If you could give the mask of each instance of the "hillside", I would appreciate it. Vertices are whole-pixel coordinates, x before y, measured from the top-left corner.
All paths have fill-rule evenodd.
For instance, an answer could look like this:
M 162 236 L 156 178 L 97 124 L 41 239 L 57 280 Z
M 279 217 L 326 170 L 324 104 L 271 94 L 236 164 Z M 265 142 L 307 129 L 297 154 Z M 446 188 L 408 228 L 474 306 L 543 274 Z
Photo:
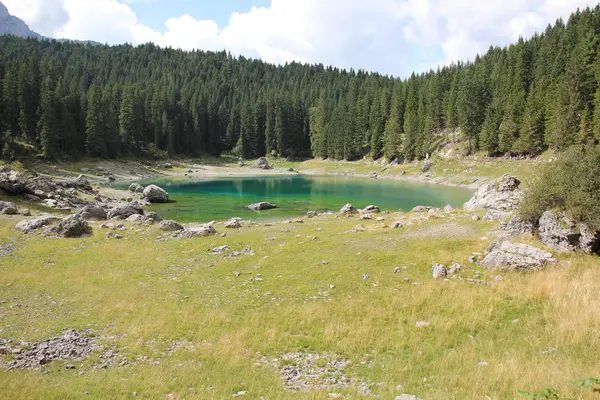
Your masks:
M 473 61 L 463 62 L 403 79 L 313 65 L 291 64 L 279 67 L 221 52 L 186 52 L 152 46 L 83 46 L 78 44 L 0 37 L 0 75 L 2 79 L 2 114 L 0 122 L 8 156 L 13 141 L 27 141 L 47 157 L 82 156 L 107 157 L 163 151 L 180 155 L 217 154 L 232 151 L 247 158 L 274 153 L 294 157 L 318 157 L 353 160 L 368 156 L 411 161 L 423 158 L 440 144 L 461 138 L 467 142 L 466 152 L 484 151 L 490 155 L 535 155 L 549 148 L 561 150 L 577 143 L 596 144 L 600 134 L 600 100 L 597 51 L 600 26 L 600 7 L 574 12 L 567 22 L 560 20 L 538 35 L 505 48 L 493 48 Z

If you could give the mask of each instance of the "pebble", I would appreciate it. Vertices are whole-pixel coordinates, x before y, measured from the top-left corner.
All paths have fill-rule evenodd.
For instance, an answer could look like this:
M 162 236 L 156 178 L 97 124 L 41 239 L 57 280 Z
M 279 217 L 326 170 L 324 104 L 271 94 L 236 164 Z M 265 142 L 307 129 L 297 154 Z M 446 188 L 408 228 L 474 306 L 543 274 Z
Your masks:
M 416 322 L 416 327 L 419 328 L 428 327 L 430 326 L 430 322 L 428 321 L 420 321 Z

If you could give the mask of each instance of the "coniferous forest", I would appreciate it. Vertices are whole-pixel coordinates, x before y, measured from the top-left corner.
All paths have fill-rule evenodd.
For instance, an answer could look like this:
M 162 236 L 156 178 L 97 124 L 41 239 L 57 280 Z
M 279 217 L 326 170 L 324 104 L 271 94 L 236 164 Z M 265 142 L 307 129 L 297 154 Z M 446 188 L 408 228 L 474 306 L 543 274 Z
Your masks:
M 174 155 L 217 155 L 232 151 L 246 158 L 275 153 L 288 158 L 315 157 L 354 160 L 367 156 L 408 161 L 425 157 L 438 143 L 460 137 L 467 145 L 467 152 L 485 151 L 488 155 L 536 155 L 550 148 L 560 150 L 575 144 L 597 144 L 600 140 L 600 7 L 574 12 L 566 23 L 560 20 L 533 37 L 503 48 L 493 47 L 473 61 L 456 63 L 403 80 L 362 71 L 348 71 L 320 65 L 288 64 L 282 67 L 222 52 L 188 52 L 147 45 L 96 46 L 0 36 L 0 143 L 6 156 L 14 143 L 29 143 L 47 158 L 136 156 L 159 150 Z

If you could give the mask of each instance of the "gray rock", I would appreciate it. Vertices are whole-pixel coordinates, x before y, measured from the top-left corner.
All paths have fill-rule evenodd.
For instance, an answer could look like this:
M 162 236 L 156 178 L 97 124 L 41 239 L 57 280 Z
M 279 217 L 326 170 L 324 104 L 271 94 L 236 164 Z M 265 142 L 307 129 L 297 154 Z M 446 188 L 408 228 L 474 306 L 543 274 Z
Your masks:
M 169 232 L 180 231 L 184 230 L 183 226 L 177 222 L 172 220 L 164 220 L 160 222 L 159 227 L 160 230 Z
M 481 264 L 487 268 L 505 271 L 532 271 L 537 270 L 550 263 L 556 262 L 551 253 L 547 252 L 543 250 L 526 244 L 516 243 L 504 240 L 500 240 L 492 244 L 488 249 L 487 254 Z
M 465 209 L 469 210 L 486 209 L 493 212 L 488 215 L 497 219 L 504 218 L 517 209 L 521 202 L 524 196 L 523 192 L 518 189 L 520 182 L 516 177 L 505 175 L 495 182 L 484 184 L 476 191 L 474 195 L 465 205 Z
M 260 157 L 251 167 L 251 168 L 258 169 L 262 169 L 266 170 L 271 168 L 268 163 L 267 159 L 264 157 Z
M 444 212 L 448 213 L 449 212 L 453 212 L 455 208 L 450 205 L 446 205 L 443 209 Z
M 143 214 L 143 210 L 139 207 L 135 207 L 132 205 L 121 205 L 111 209 L 107 214 L 107 219 L 121 219 L 121 220 L 129 218 L 132 215 L 139 214 Z
M 269 210 L 277 208 L 277 206 L 267 202 L 260 202 L 258 203 L 252 204 L 247 207 L 249 209 L 255 211 Z
M 143 222 L 144 218 L 144 216 L 140 214 L 134 214 L 125 219 L 125 220 L 129 222 L 139 222 L 139 223 Z
M 107 220 L 107 213 L 105 209 L 100 206 L 96 205 L 89 205 L 91 206 L 86 206 L 80 210 L 79 214 L 86 220 Z
M 541 242 L 552 248 L 562 252 L 567 252 L 580 250 L 586 253 L 598 253 L 600 249 L 600 232 L 592 233 L 586 225 L 582 224 L 578 224 L 569 219 L 565 213 L 559 213 L 552 211 L 546 211 L 539 220 L 538 234 Z
M 25 208 L 18 210 L 18 214 L 24 216 L 31 216 L 31 212 L 30 209 L 26 208 Z
M 460 272 L 461 272 L 463 266 L 461 264 L 454 262 L 453 261 L 448 272 L 449 274 L 454 275 Z
M 26 234 L 31 233 L 42 228 L 43 227 L 48 226 L 61 220 L 59 217 L 48 215 L 44 215 L 35 219 L 23 220 L 16 224 L 13 229 L 20 231 Z
M 368 205 L 362 210 L 360 211 L 363 213 L 380 213 L 381 211 L 379 207 L 374 205 Z
M 217 234 L 216 229 L 210 224 L 206 224 L 184 229 L 179 235 L 180 238 L 191 238 L 202 237 L 213 236 Z
M 343 214 L 349 215 L 352 214 L 357 214 L 358 212 L 358 211 L 352 204 L 348 203 L 341 208 L 340 213 Z
M 227 228 L 236 229 L 241 228 L 241 218 L 233 218 L 231 219 L 225 223 L 225 228 Z
M 17 208 L 15 204 L 16 203 L 5 201 L 0 201 L 0 213 L 10 215 L 16 215 L 17 213 Z
M 431 160 L 426 160 L 423 164 L 421 168 L 421 171 L 424 173 L 428 172 L 433 166 L 433 164 Z
M 448 273 L 445 266 L 441 264 L 435 263 L 432 266 L 432 275 L 433 279 L 437 280 L 445 278 L 448 274 Z
M 143 193 L 144 189 L 145 188 L 141 185 L 137 183 L 132 183 L 129 187 L 129 191 L 135 193 Z
M 66 238 L 76 238 L 81 237 L 85 235 L 89 235 L 92 233 L 92 229 L 88 223 L 81 215 L 75 214 L 76 215 L 71 215 L 63 219 L 55 229 L 55 232 L 59 235 Z
M 415 213 L 423 213 L 428 212 L 436 208 L 429 206 L 415 206 L 411 211 Z
M 158 213 L 154 212 L 149 212 L 144 215 L 143 222 L 150 223 L 154 223 L 163 221 L 163 219 Z
M 403 227 L 403 222 L 401 221 L 396 221 L 392 224 L 391 229 L 398 229 Z
M 143 191 L 143 195 L 144 199 L 145 199 L 151 203 L 167 203 L 169 199 L 169 194 L 163 189 L 155 185 L 148 185 Z
M 307 218 L 314 218 L 318 217 L 318 213 L 315 211 L 308 211 L 306 215 Z
M 409 394 L 401 394 L 401 395 L 396 397 L 395 400 L 420 400 L 417 396 Z
M 535 229 L 535 224 L 530 221 L 523 219 L 519 214 L 515 214 L 508 222 L 500 224 L 500 228 L 505 231 L 509 234 L 515 236 L 530 233 L 534 233 Z

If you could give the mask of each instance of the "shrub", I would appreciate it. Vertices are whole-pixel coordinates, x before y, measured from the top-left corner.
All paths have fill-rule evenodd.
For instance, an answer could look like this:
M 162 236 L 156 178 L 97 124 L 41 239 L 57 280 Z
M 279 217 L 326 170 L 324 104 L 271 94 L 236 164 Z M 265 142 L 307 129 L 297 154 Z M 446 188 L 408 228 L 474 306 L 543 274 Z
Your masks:
M 528 220 L 537 220 L 546 211 L 550 210 L 565 211 L 570 218 L 577 222 L 586 224 L 593 230 L 600 230 L 600 147 L 574 147 L 559 156 L 557 160 L 542 168 L 538 177 L 533 183 L 530 189 L 526 194 L 521 210 L 521 215 Z

